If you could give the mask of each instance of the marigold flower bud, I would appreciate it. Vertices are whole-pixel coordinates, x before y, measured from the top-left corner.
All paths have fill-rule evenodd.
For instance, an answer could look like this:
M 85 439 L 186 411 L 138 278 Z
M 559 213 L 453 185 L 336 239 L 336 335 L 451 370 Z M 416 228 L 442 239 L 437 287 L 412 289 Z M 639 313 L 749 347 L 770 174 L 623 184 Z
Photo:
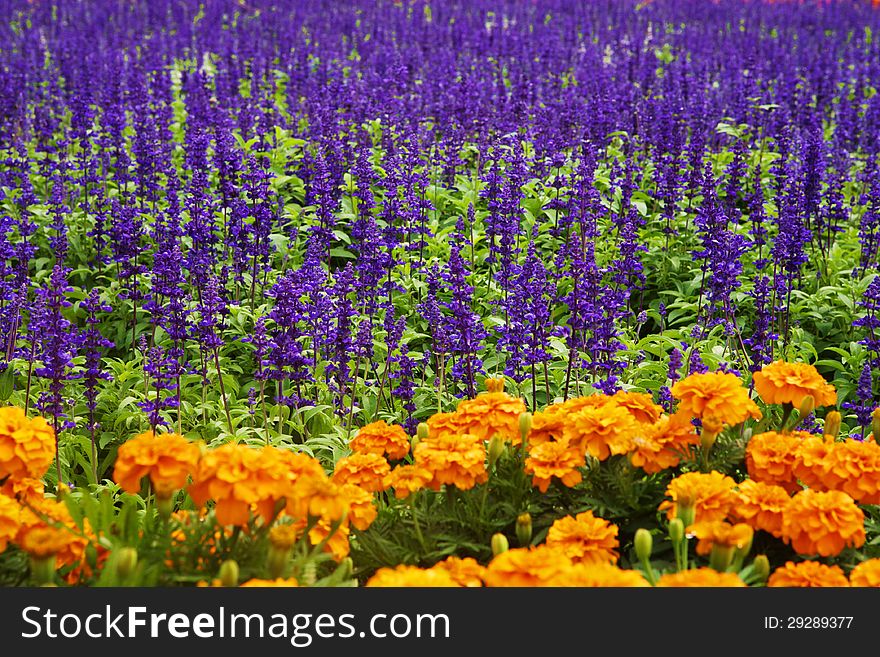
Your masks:
M 524 412 L 519 415 L 519 428 L 521 440 L 525 450 L 527 450 L 528 436 L 532 426 L 532 414 L 528 412 Z
M 813 412 L 815 408 L 815 398 L 811 395 L 806 395 L 801 402 L 799 409 L 799 414 L 801 418 L 805 418 Z
M 491 539 L 491 547 L 494 557 L 509 550 L 509 541 L 502 533 L 495 533 Z
M 711 549 L 710 558 L 710 567 L 720 572 L 726 572 L 733 561 L 734 553 L 736 550 L 735 546 L 723 545 L 719 543 L 714 543 Z
M 826 414 L 823 432 L 824 436 L 829 437 L 833 440 L 836 439 L 839 434 L 842 420 L 841 415 L 838 411 L 831 411 Z
M 345 557 L 339 564 L 337 568 L 338 574 L 342 580 L 348 579 L 352 576 L 353 572 L 353 561 L 351 557 Z
M 741 564 L 752 548 L 754 537 L 753 531 L 749 536 L 748 540 L 740 546 L 736 548 L 735 553 L 735 558 L 737 563 Z
M 532 516 L 527 512 L 519 515 L 516 520 L 516 534 L 520 546 L 527 546 L 531 541 L 533 529 L 532 522 Z
M 239 567 L 236 561 L 230 558 L 222 563 L 219 570 L 219 578 L 223 587 L 237 587 L 239 583 Z
M 678 543 L 684 538 L 684 524 L 681 518 L 676 517 L 669 521 L 668 526 L 668 533 L 673 543 Z
M 173 496 L 163 497 L 156 496 L 156 508 L 158 513 L 161 518 L 166 519 L 170 518 L 174 509 L 174 500 Z
M 429 431 L 427 422 L 420 422 L 416 428 L 416 440 L 426 440 L 428 437 L 428 431 Z
M 44 556 L 31 556 L 31 574 L 38 586 L 55 586 L 54 581 L 56 569 L 56 554 L 51 554 Z
M 695 517 L 695 500 L 680 496 L 676 504 L 676 517 L 681 519 L 682 522 L 685 529 L 694 523 Z
M 494 465 L 503 453 L 505 449 L 505 441 L 499 434 L 495 434 L 489 442 L 488 449 L 488 464 L 490 468 Z
M 116 572 L 121 579 L 126 579 L 135 571 L 138 561 L 138 553 L 135 547 L 122 547 L 119 551 L 116 563 Z
M 651 556 L 653 547 L 653 538 L 649 530 L 640 527 L 635 533 L 634 542 L 635 551 L 637 556 L 640 561 L 644 562 L 649 560 Z
M 754 559 L 752 565 L 753 574 L 757 578 L 759 582 L 765 581 L 769 575 L 770 569 L 770 565 L 767 556 L 763 554 L 759 554 Z
M 722 424 L 706 419 L 703 422 L 702 430 L 700 438 L 702 449 L 708 452 L 714 444 L 723 426 Z
M 300 577 L 301 583 L 306 586 L 313 586 L 317 581 L 317 569 L 314 561 L 308 561 L 303 567 Z
M 489 393 L 499 393 L 504 391 L 505 381 L 504 377 L 493 377 L 491 378 L 486 378 L 485 381 L 486 388 Z

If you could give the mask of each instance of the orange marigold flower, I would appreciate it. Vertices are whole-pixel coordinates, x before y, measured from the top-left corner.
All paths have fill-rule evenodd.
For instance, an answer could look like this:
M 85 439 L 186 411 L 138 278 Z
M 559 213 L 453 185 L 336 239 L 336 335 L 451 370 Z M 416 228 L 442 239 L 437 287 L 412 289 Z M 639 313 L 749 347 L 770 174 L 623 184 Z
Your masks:
M 349 538 L 350 530 L 347 523 L 344 522 L 339 525 L 335 531 L 331 534 L 331 530 L 335 524 L 321 517 L 309 532 L 309 541 L 315 547 L 325 540 L 324 551 L 332 555 L 335 561 L 339 562 L 348 556 L 350 549 Z
M 600 406 L 588 406 L 567 417 L 563 437 L 571 446 L 577 445 L 581 451 L 585 451 L 600 461 L 604 460 L 613 454 L 623 454 L 631 450 L 634 444 L 633 437 L 637 430 L 637 424 L 628 409 L 610 402 Z
M 866 537 L 864 526 L 864 514 L 849 495 L 841 491 L 833 491 L 823 492 L 806 489 L 794 495 L 783 514 L 782 539 L 791 545 L 798 554 L 807 555 L 835 556 L 848 546 L 859 548 L 864 544 Z
M 23 532 L 17 541 L 20 548 L 34 557 L 43 558 L 57 554 L 67 547 L 73 535 L 66 529 L 45 525 L 31 528 Z
M 791 499 L 789 493 L 780 486 L 747 479 L 739 484 L 736 494 L 737 500 L 731 510 L 732 516 L 743 521 L 756 530 L 763 530 L 778 538 L 781 538 L 783 514 Z
M 471 557 L 466 557 L 462 558 L 453 555 L 435 564 L 430 570 L 441 570 L 447 572 L 454 582 L 461 587 L 482 587 L 484 583 L 486 568 Z
M 456 436 L 431 437 L 418 443 L 414 450 L 415 464 L 432 472 L 432 480 L 428 485 L 434 490 L 439 490 L 442 485 L 451 484 L 462 490 L 473 488 L 477 484 L 485 483 L 489 477 L 485 467 L 486 453 L 486 445 L 479 436 L 468 434 Z
M 350 484 L 345 484 L 340 487 L 340 493 L 347 503 L 349 509 L 345 520 L 358 530 L 365 531 L 377 517 L 378 512 L 373 502 L 373 495 L 358 486 Z
M 428 469 L 415 464 L 410 464 L 406 465 L 397 465 L 383 481 L 384 488 L 393 488 L 396 499 L 402 499 L 423 488 L 431 482 L 433 478 L 432 472 Z
M 834 451 L 836 443 L 823 437 L 811 435 L 809 438 L 804 438 L 798 446 L 792 468 L 793 475 L 798 479 L 803 486 L 816 490 L 826 490 L 833 489 L 840 482 L 838 478 L 832 477 L 831 470 L 832 461 L 829 455 Z M 826 482 L 833 484 L 829 487 Z
M 806 432 L 798 431 L 787 433 L 778 433 L 774 430 L 751 436 L 746 448 L 745 458 L 749 476 L 754 480 L 781 486 L 789 493 L 793 493 L 801 488 L 794 471 L 798 450 L 803 440 L 814 436 Z
M 610 401 L 620 406 L 629 412 L 637 423 L 644 424 L 653 424 L 658 421 L 663 412 L 663 408 L 654 403 L 651 395 L 643 393 L 622 391 L 619 391 L 610 397 Z
M 55 432 L 43 417 L 28 418 L 21 408 L 13 406 L 0 407 L 0 482 L 8 477 L 12 479 L 39 478 L 43 476 L 55 457 Z
M 434 567 L 425 569 L 409 565 L 402 564 L 393 568 L 387 567 L 380 568 L 365 582 L 365 587 L 460 587 L 448 571 Z
M 522 399 L 514 397 L 504 392 L 486 392 L 478 394 L 475 398 L 461 401 L 458 405 L 456 412 L 459 417 L 458 421 L 464 432 L 478 437 L 486 442 L 498 433 L 504 440 L 516 445 L 521 442 L 519 430 L 519 416 L 527 410 Z
M 700 437 L 696 433 L 693 425 L 684 414 L 663 415 L 653 425 L 642 425 L 640 434 L 636 434 L 633 441 L 633 450 L 629 453 L 630 461 L 633 466 L 642 468 L 648 474 L 656 473 L 676 466 L 684 455 L 688 454 L 691 446 L 699 445 Z
M 354 484 L 369 492 L 375 492 L 383 490 L 383 480 L 390 472 L 390 467 L 385 458 L 377 454 L 361 453 L 355 453 L 337 461 L 332 478 L 336 484 Z
M 300 528 L 292 524 L 276 524 L 270 529 L 268 538 L 272 547 L 282 550 L 286 550 L 292 547 L 297 541 L 301 532 Z
M 678 410 L 688 414 L 692 417 L 733 426 L 750 418 L 761 419 L 761 413 L 754 401 L 749 398 L 748 393 L 737 376 L 731 373 L 718 371 L 692 374 L 672 385 L 671 392 L 679 401 Z
M 710 554 L 714 545 L 731 548 L 740 549 L 750 544 L 753 538 L 754 531 L 748 524 L 740 523 L 734 525 L 723 521 L 705 521 L 696 523 L 687 528 L 688 534 L 698 538 L 697 554 L 704 555 Z
M 36 500 L 41 501 L 45 499 L 44 483 L 42 479 L 32 478 L 15 479 L 9 478 L 0 488 L 0 494 L 4 494 L 11 498 L 15 499 L 22 503 L 31 503 Z
M 562 402 L 553 404 L 532 415 L 532 423 L 529 433 L 529 445 L 531 446 L 550 441 L 562 441 L 564 430 L 569 418 L 576 413 L 588 407 L 601 407 L 609 403 L 611 397 L 598 393 L 592 395 L 572 398 Z
M 755 389 L 762 400 L 769 404 L 789 403 L 798 409 L 806 396 L 812 396 L 816 407 L 836 405 L 837 397 L 834 387 L 826 381 L 813 365 L 805 363 L 791 363 L 779 360 L 765 366 L 759 371 L 753 374 Z
M 295 578 L 287 578 L 265 579 L 252 578 L 239 585 L 242 587 L 258 587 L 262 588 L 267 587 L 298 587 L 299 585 Z
M 272 447 L 255 449 L 243 444 L 230 443 L 204 453 L 198 463 L 188 492 L 197 505 L 203 506 L 212 498 L 215 502 L 214 512 L 217 519 L 221 524 L 244 526 L 248 523 L 252 509 L 266 520 L 273 518 L 277 506 L 282 500 L 291 498 L 291 485 L 301 479 L 312 479 L 311 470 L 290 452 Z M 297 468 L 308 472 L 310 476 L 302 476 Z M 326 477 L 321 469 L 321 476 Z
M 168 498 L 176 491 L 184 487 L 191 472 L 195 471 L 200 455 L 199 446 L 180 435 L 171 433 L 157 436 L 151 430 L 128 440 L 119 447 L 114 469 L 114 479 L 122 489 L 130 493 L 140 492 L 142 477 L 148 477 L 158 498 Z
M 21 516 L 21 508 L 15 500 L 3 494 L 0 494 L 0 554 L 6 549 L 7 543 L 14 540 L 20 528 Z
M 537 412 L 532 415 L 532 423 L 528 435 L 528 443 L 530 448 L 546 442 L 557 441 L 562 438 L 566 415 L 563 409 L 563 404 L 554 404 L 541 411 Z
M 864 561 L 860 563 L 851 570 L 849 574 L 849 580 L 850 586 L 857 587 L 880 587 L 880 558 L 872 558 Z
M 315 476 L 311 475 L 298 479 L 294 484 L 291 495 L 287 499 L 286 509 L 288 514 L 298 519 L 304 519 L 308 516 L 313 516 L 329 523 L 343 518 L 350 510 L 349 499 L 343 492 L 341 486 L 333 482 L 326 476 Z
M 82 561 L 89 539 L 85 537 L 93 535 L 87 520 L 85 520 L 81 531 L 75 523 L 65 503 L 51 498 L 29 500 L 31 508 L 23 507 L 21 511 L 19 531 L 14 542 L 27 551 L 31 551 L 24 546 L 29 540 L 36 556 L 48 556 L 50 550 L 55 550 L 57 567 L 77 565 Z M 27 538 L 31 532 L 37 532 L 33 537 Z M 42 532 L 46 529 L 52 531 Z M 42 555 L 37 553 L 43 551 Z
M 410 439 L 403 427 L 396 425 L 388 425 L 383 419 L 368 424 L 359 429 L 357 433 L 350 443 L 350 447 L 353 452 L 375 454 L 380 456 L 387 455 L 388 460 L 401 460 L 410 452 Z
M 578 484 L 582 479 L 581 473 L 577 468 L 585 466 L 585 460 L 583 452 L 576 448 L 572 448 L 566 441 L 561 442 L 544 442 L 530 448 L 529 455 L 525 461 L 525 472 L 533 475 L 532 485 L 537 488 L 543 493 L 547 491 L 553 477 L 557 477 L 566 487 L 572 487 Z
M 449 412 L 447 413 L 437 413 L 429 417 L 426 422 L 429 429 L 429 438 L 433 439 L 447 436 L 456 437 L 466 432 L 464 422 L 462 416 L 456 412 Z
M 586 562 L 615 563 L 620 555 L 617 550 L 619 546 L 617 526 L 602 518 L 597 517 L 589 510 L 574 516 L 565 516 L 554 521 L 548 532 L 545 545 L 561 550 L 573 563 Z
M 725 588 L 736 587 L 744 587 L 747 585 L 733 572 L 721 572 L 709 567 L 700 567 L 702 568 L 690 569 L 675 573 L 669 573 L 661 575 L 657 583 L 657 587 L 721 587 Z
M 725 519 L 736 501 L 734 489 L 736 483 L 732 478 L 715 471 L 707 473 L 692 472 L 681 475 L 672 480 L 667 487 L 666 494 L 672 500 L 666 500 L 659 505 L 659 510 L 667 509 L 667 518 L 676 518 L 679 505 L 693 506 L 695 510 L 694 522 Z
M 824 466 L 819 475 L 827 488 L 844 491 L 861 504 L 880 504 L 880 445 L 872 441 L 847 440 L 842 442 L 834 442 L 826 457 Z
M 558 549 L 544 545 L 525 548 L 514 548 L 501 553 L 494 557 L 487 567 L 485 577 L 486 586 L 494 587 L 527 587 L 550 586 L 550 582 L 567 572 L 573 566 L 567 556 Z
M 840 566 L 830 566 L 814 561 L 793 562 L 789 561 L 783 566 L 776 569 L 768 578 L 767 587 L 846 587 L 850 584 Z
M 650 587 L 649 583 L 639 571 L 624 569 L 610 563 L 592 562 L 574 563 L 570 568 L 550 578 L 546 586 L 559 587 Z

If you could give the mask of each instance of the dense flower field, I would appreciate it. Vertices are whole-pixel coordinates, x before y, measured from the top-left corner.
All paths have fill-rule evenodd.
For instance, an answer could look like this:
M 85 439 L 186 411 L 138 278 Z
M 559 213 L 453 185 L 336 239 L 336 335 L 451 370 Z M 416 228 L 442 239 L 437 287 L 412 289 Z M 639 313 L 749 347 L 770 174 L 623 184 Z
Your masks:
M 880 552 L 880 8 L 863 1 L 380 0 L 268 2 L 0 0 L 0 584 L 77 586 L 879 586 Z

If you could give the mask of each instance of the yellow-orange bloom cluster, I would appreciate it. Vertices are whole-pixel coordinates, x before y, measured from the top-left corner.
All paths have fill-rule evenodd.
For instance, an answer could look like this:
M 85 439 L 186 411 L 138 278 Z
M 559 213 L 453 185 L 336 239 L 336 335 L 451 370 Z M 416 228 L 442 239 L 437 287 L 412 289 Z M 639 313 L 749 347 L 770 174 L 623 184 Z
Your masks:
M 525 472 L 533 475 L 532 484 L 542 492 L 546 492 L 553 478 L 558 478 L 566 487 L 572 487 L 581 482 L 582 476 L 578 468 L 585 465 L 584 453 L 575 447 L 571 447 L 567 441 L 548 441 L 530 447 L 529 455 L 525 461 Z
M 156 435 L 151 431 L 130 439 L 120 446 L 114 468 L 114 479 L 122 489 L 130 493 L 140 492 L 142 477 L 148 477 L 158 498 L 169 498 L 175 491 L 184 487 L 191 472 L 195 471 L 200 455 L 200 449 L 198 445 L 177 434 Z
M 783 514 L 791 499 L 788 492 L 780 486 L 755 481 L 750 478 L 738 484 L 737 500 L 731 510 L 731 515 L 735 518 L 742 520 L 756 530 L 763 530 L 778 538 L 782 537 Z
M 12 406 L 0 407 L 0 482 L 8 477 L 15 480 L 42 477 L 55 457 L 55 432 L 43 417 L 28 418 L 21 408 Z
M 571 446 L 578 446 L 579 451 L 588 453 L 601 462 L 613 454 L 623 454 L 630 451 L 634 444 L 633 438 L 637 430 L 637 423 L 628 409 L 613 402 L 609 402 L 599 406 L 587 406 L 569 416 L 566 421 L 562 438 Z
M 387 567 L 379 568 L 365 583 L 365 587 L 460 587 L 447 570 L 434 567 L 426 569 L 408 565 L 402 564 L 393 568 Z
M 798 554 L 807 555 L 835 556 L 848 546 L 859 548 L 864 544 L 866 537 L 864 526 L 864 513 L 846 493 L 839 491 L 822 492 L 806 489 L 794 495 L 783 513 L 782 537 Z
M 596 517 L 590 510 L 574 516 L 565 516 L 554 521 L 548 532 L 545 544 L 549 547 L 558 549 L 574 562 L 605 563 L 615 563 L 618 558 L 618 527 L 604 519 Z
M 346 518 L 346 522 L 358 529 L 362 531 L 367 530 L 379 513 L 373 502 L 373 495 L 361 488 L 351 484 L 344 484 L 339 489 L 339 494 L 348 506 L 348 512 Z
M 261 588 L 270 587 L 298 587 L 298 581 L 294 578 L 287 578 L 265 579 L 252 578 L 239 585 L 246 588 L 255 587 Z
M 585 562 L 572 564 L 571 566 L 548 580 L 546 585 L 553 587 L 650 587 L 649 583 L 639 571 L 623 569 L 609 563 Z
M 465 557 L 449 556 L 444 560 L 437 563 L 430 569 L 435 570 L 442 570 L 447 572 L 455 583 L 462 587 L 482 587 L 484 584 L 486 568 L 480 564 L 472 557 Z
M 732 373 L 719 371 L 692 374 L 677 382 L 671 388 L 672 395 L 679 400 L 678 411 L 707 422 L 733 426 L 750 418 L 761 419 L 761 413 L 754 401 L 749 398 L 747 390 L 743 387 L 740 379 Z
M 833 386 L 826 381 L 814 366 L 804 363 L 791 363 L 780 360 L 765 366 L 753 375 L 755 389 L 762 400 L 770 404 L 790 403 L 797 409 L 808 395 L 812 397 L 816 407 L 835 405 L 837 400 L 836 392 Z
M 754 530 L 748 525 L 743 523 L 731 524 L 724 521 L 701 521 L 687 528 L 688 533 L 699 539 L 696 549 L 697 554 L 704 555 L 710 554 L 714 546 L 729 548 L 741 549 L 749 545 L 753 538 Z
M 864 561 L 860 563 L 851 570 L 849 574 L 849 582 L 852 587 L 880 587 L 880 558 L 872 558 Z
M 284 497 L 287 488 L 282 484 L 287 479 L 277 480 L 263 468 L 269 464 L 268 453 L 240 444 L 230 443 L 204 453 L 193 476 L 194 481 L 189 487 L 189 494 L 195 503 L 203 507 L 212 498 L 215 502 L 214 512 L 219 523 L 224 524 L 244 526 L 248 524 L 252 507 L 267 502 L 273 512 L 275 503 Z
M 649 475 L 677 466 L 682 457 L 687 454 L 692 446 L 699 445 L 700 439 L 689 419 L 683 414 L 661 416 L 653 425 L 642 425 L 641 432 L 634 437 L 632 450 L 628 455 L 633 466 L 642 468 Z
M 655 403 L 651 395 L 644 393 L 624 391 L 619 391 L 610 397 L 609 401 L 627 410 L 636 422 L 640 424 L 652 425 L 658 421 L 663 412 L 663 408 Z
M 666 494 L 671 500 L 664 500 L 658 510 L 667 510 L 667 517 L 671 519 L 677 517 L 680 506 L 693 507 L 695 511 L 694 522 L 725 519 L 736 501 L 735 482 L 732 478 L 715 471 L 707 473 L 691 472 L 678 476 L 669 483 Z
M 478 435 L 464 434 L 457 436 L 445 435 L 437 437 L 430 436 L 416 445 L 413 452 L 417 465 L 431 472 L 432 480 L 428 485 L 434 490 L 439 490 L 442 485 L 447 484 L 453 485 L 462 490 L 466 490 L 487 481 L 488 475 L 485 465 L 486 455 L 486 444 Z
M 815 439 L 798 452 L 800 467 L 795 469 L 811 483 L 813 488 L 821 490 L 840 490 L 845 492 L 861 504 L 880 504 L 880 445 L 872 441 L 847 440 L 840 442 L 829 441 L 817 444 Z
M 462 433 L 470 434 L 478 437 L 482 440 L 487 441 L 497 434 L 512 444 L 517 445 L 521 442 L 519 430 L 519 416 L 527 410 L 522 399 L 509 395 L 503 391 L 479 393 L 474 399 L 463 400 L 458 404 L 456 412 L 458 425 Z
M 447 412 L 445 413 L 436 413 L 430 416 L 426 421 L 429 431 L 429 437 L 433 439 L 444 437 L 456 437 L 466 432 L 460 415 L 455 412 Z
M 21 508 L 15 500 L 1 493 L 0 494 L 0 554 L 6 549 L 8 543 L 14 540 L 19 530 L 21 519 Z
M 37 557 L 45 557 L 54 553 L 58 567 L 78 565 L 82 560 L 90 540 L 84 536 L 91 533 L 86 520 L 83 532 L 79 529 L 71 516 L 65 503 L 49 498 L 30 500 L 31 508 L 25 507 L 21 509 L 19 530 L 14 542 L 23 550 Z
M 401 460 L 410 452 L 410 440 L 404 429 L 398 425 L 388 425 L 383 419 L 368 424 L 360 429 L 350 443 L 351 450 L 356 453 L 386 455 L 389 460 Z
M 383 480 L 383 486 L 385 489 L 392 488 L 397 499 L 402 499 L 407 497 L 411 494 L 426 487 L 433 479 L 433 475 L 431 471 L 425 468 L 415 464 L 408 464 L 406 465 L 399 465 L 392 470 Z
M 685 570 L 675 573 L 669 573 L 661 575 L 657 583 L 657 587 L 721 587 L 725 588 L 738 587 L 745 587 L 746 585 L 735 573 L 727 572 L 720 572 L 708 566 L 694 569 Z
M 822 437 L 812 436 L 803 440 L 798 447 L 792 469 L 794 475 L 803 486 L 816 490 L 829 490 L 824 482 L 830 470 L 830 463 L 829 454 L 835 449 L 835 443 Z
M 746 448 L 746 463 L 749 475 L 754 480 L 781 486 L 790 493 L 800 489 L 795 472 L 798 451 L 803 441 L 814 436 L 806 432 L 779 433 L 771 431 L 752 436 Z
M 767 583 L 767 587 L 849 587 L 849 582 L 841 568 L 835 565 L 830 566 L 814 561 L 803 561 L 797 563 L 790 561 L 778 568 L 770 575 Z
M 383 480 L 390 472 L 390 466 L 383 456 L 370 453 L 355 453 L 336 462 L 332 479 L 337 484 L 354 484 L 370 492 L 376 492 L 383 489 Z
M 526 587 L 551 586 L 553 581 L 564 575 L 571 567 L 572 563 L 559 549 L 544 545 L 525 548 L 514 548 L 501 553 L 494 557 L 487 566 L 485 576 L 486 585 L 492 587 Z
M 279 505 L 285 506 L 288 513 L 298 519 L 309 514 L 333 521 L 343 516 L 347 510 L 345 502 L 339 493 L 339 488 L 329 480 L 319 462 L 309 456 L 267 446 L 260 449 L 231 443 L 203 453 L 188 491 L 197 505 L 204 506 L 210 499 L 215 501 L 215 515 L 221 524 L 244 526 L 249 522 L 252 510 L 265 520 L 271 519 L 278 511 Z

